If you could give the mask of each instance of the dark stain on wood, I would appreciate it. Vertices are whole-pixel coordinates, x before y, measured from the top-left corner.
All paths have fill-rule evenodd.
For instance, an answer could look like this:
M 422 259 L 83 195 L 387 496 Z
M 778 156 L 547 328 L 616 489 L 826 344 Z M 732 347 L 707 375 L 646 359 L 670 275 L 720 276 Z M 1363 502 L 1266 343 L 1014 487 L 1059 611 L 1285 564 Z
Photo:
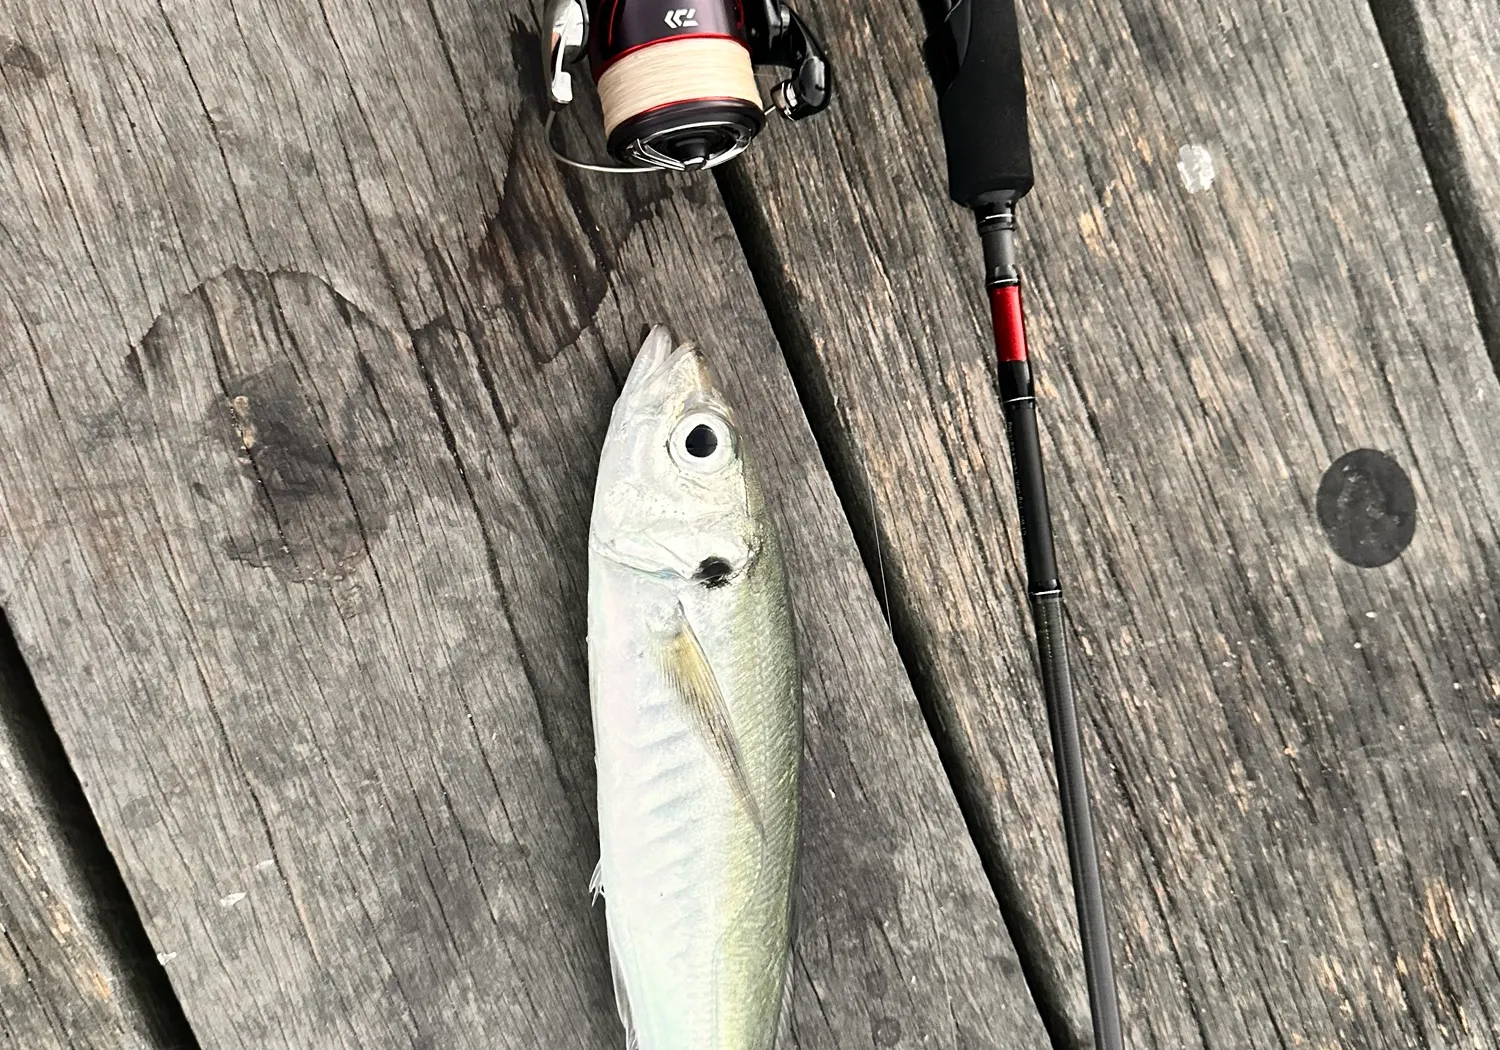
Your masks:
M 473 258 L 483 284 L 485 300 L 505 309 L 523 344 L 542 354 L 542 364 L 573 342 L 592 321 L 607 288 L 605 248 L 575 172 L 560 170 L 544 140 L 541 121 L 546 110 L 537 96 L 544 81 L 541 40 L 535 31 L 516 20 L 511 31 L 511 53 L 524 99 L 510 144 L 498 213 L 489 224 L 486 239 Z
M 43 79 L 47 72 L 47 68 L 39 54 L 25 42 L 18 39 L 12 39 L 4 43 L 0 53 L 0 68 L 9 73 L 17 74 L 22 81 Z
M 1173 44 L 1166 24 L 1153 5 L 1129 0 L 1122 7 L 1130 33 L 1131 38 L 1144 61 L 1158 73 L 1169 73 L 1174 63 L 1176 49 Z
M 275 570 L 294 582 L 345 578 L 353 564 L 367 556 L 368 545 L 384 527 L 384 513 L 377 507 L 373 515 L 363 515 L 351 504 L 345 470 L 329 448 L 328 439 L 315 418 L 292 368 L 288 365 L 245 376 L 225 375 L 224 382 L 229 404 L 213 406 L 224 423 L 224 445 L 252 484 L 255 502 L 262 513 L 254 535 L 225 538 L 225 551 L 235 560 Z
M 347 577 L 385 528 L 386 512 L 378 499 L 356 502 L 369 488 L 363 479 L 393 466 L 377 441 L 373 457 L 342 463 L 329 436 L 334 417 L 346 423 L 379 397 L 372 384 L 344 390 L 338 404 L 328 405 L 306 381 L 308 341 L 317 341 L 324 352 L 352 351 L 366 341 L 380 341 L 393 353 L 391 335 L 323 281 L 299 272 L 264 274 L 235 268 L 198 286 L 159 315 L 128 360 L 161 376 L 155 397 L 172 396 L 173 372 L 185 362 L 211 358 L 219 389 L 205 408 L 205 430 L 222 461 L 194 482 L 206 492 L 234 474 L 241 480 L 218 504 L 228 531 L 222 542 L 226 553 L 236 561 L 271 570 L 292 582 L 327 582 Z M 235 512 L 229 501 L 236 499 L 255 509 Z
M 1316 496 L 1317 515 L 1333 551 L 1350 564 L 1367 568 L 1379 567 L 1396 559 L 1411 543 L 1417 524 L 1416 497 L 1409 477 L 1391 457 L 1374 449 L 1357 449 L 1340 456 L 1324 474 Z

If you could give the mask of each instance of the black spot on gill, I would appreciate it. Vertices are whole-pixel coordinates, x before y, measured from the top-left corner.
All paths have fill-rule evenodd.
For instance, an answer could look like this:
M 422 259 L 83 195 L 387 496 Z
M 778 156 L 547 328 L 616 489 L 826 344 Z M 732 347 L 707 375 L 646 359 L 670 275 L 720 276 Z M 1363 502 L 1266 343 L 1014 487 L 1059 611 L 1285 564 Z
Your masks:
M 733 570 L 732 566 L 722 558 L 711 556 L 703 560 L 698 567 L 694 575 L 694 580 L 711 589 L 726 585 Z

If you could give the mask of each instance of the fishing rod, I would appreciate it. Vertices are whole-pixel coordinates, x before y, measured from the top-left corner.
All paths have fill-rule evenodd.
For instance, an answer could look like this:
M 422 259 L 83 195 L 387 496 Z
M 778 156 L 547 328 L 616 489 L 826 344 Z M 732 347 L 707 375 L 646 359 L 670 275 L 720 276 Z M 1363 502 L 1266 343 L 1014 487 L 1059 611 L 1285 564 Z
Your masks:
M 808 26 L 780 0 L 552 0 L 548 8 L 547 86 L 551 103 L 544 132 L 556 159 L 578 169 L 610 173 L 707 170 L 744 152 L 773 110 L 795 122 L 826 109 L 832 94 L 832 72 L 824 49 Z M 602 111 L 607 151 L 616 163 L 605 164 L 569 157 L 552 141 L 556 114 L 574 99 L 569 66 L 587 54 Z M 772 105 L 764 107 L 754 73 L 762 65 L 785 67 L 792 72 L 771 90 Z
M 1029 595 L 1054 755 L 1054 761 L 1097 1050 L 1123 1050 L 1116 987 L 1067 645 L 1063 596 L 1058 573 L 1038 430 L 1032 368 L 1027 345 L 1015 248 L 1016 206 L 1033 185 L 1022 58 L 1014 0 L 921 0 L 928 33 L 923 52 L 937 92 L 952 200 L 973 211 L 982 248 L 997 360 L 997 374 L 1014 474 Z

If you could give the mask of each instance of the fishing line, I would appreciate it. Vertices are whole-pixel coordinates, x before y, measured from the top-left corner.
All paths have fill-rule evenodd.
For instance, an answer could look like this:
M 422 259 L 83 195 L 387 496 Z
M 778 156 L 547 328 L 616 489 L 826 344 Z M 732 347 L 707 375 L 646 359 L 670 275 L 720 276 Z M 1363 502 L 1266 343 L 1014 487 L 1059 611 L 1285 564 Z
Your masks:
M 1015 206 L 1033 185 L 1022 58 L 1014 0 L 921 0 L 928 33 L 924 53 L 938 98 L 952 200 L 973 210 L 982 247 L 997 361 L 997 377 L 1013 467 L 1028 587 L 1077 914 L 1096 1050 L 1123 1050 L 1116 986 L 1066 638 L 1065 609 L 1057 566 L 1037 422 L 1032 367 L 1027 346 L 1015 249 Z
M 880 516 L 877 507 L 872 473 L 867 459 L 861 465 L 869 503 L 869 512 L 872 529 L 872 535 L 877 561 L 877 566 L 881 587 L 881 608 L 888 628 L 892 623 L 886 574 L 883 558 L 883 554 L 879 523 Z
M 545 125 L 546 142 L 559 161 L 579 169 L 609 173 L 707 170 L 744 152 L 774 109 L 793 122 L 822 111 L 830 103 L 832 74 L 824 49 L 802 20 L 778 0 L 552 0 L 547 15 L 550 31 L 547 58 L 550 109 Z M 553 139 L 557 113 L 575 98 L 570 66 L 587 54 L 603 117 L 606 151 L 615 164 L 570 157 Z M 792 74 L 771 87 L 771 105 L 763 103 L 754 70 L 763 65 L 786 67 Z

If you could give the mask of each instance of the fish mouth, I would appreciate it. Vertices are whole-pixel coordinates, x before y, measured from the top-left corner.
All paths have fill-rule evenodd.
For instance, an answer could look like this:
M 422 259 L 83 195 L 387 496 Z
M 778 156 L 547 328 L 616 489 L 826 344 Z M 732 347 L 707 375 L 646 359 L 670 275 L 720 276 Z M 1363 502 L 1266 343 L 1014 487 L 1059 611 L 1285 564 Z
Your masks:
M 674 351 L 675 342 L 669 329 L 665 325 L 657 324 L 652 327 L 643 341 L 630 370 L 628 384 L 643 384 L 652 374 L 657 373 Z
M 708 392 L 714 388 L 706 357 L 698 346 L 691 342 L 676 345 L 669 328 L 659 324 L 652 328 L 643 343 L 631 368 L 622 396 L 653 386 L 660 377 L 685 373 L 691 375 L 691 386 L 698 392 Z M 683 367 L 685 359 L 692 359 L 690 370 Z

